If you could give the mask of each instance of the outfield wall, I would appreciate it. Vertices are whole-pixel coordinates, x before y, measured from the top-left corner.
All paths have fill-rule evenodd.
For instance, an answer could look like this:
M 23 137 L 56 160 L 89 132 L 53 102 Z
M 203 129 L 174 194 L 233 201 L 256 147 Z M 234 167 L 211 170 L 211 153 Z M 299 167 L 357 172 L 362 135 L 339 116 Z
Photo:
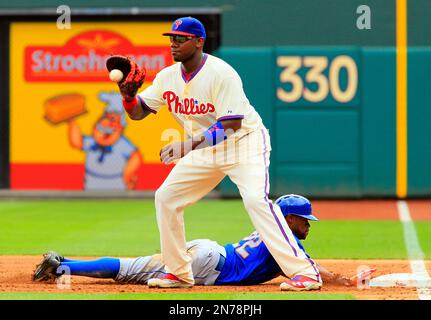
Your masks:
M 241 1 L 226 0 L 208 1 L 203 7 L 199 1 L 189 0 L 180 3 L 168 0 L 161 3 L 126 0 L 122 2 L 94 0 L 90 5 L 74 0 L 68 4 L 77 14 L 71 21 L 110 21 L 113 17 L 105 8 L 125 9 L 114 19 L 125 22 L 131 7 L 136 7 L 133 22 L 167 22 L 178 16 L 196 15 L 212 26 L 208 29 L 209 51 L 221 57 L 234 66 L 241 75 L 246 93 L 270 130 L 273 148 L 271 159 L 271 193 L 276 195 L 293 192 L 315 197 L 399 197 L 400 176 L 405 175 L 406 197 L 431 196 L 431 131 L 429 127 L 431 92 L 428 79 L 431 55 L 431 38 L 423 31 L 430 28 L 431 2 L 424 0 L 407 1 L 405 11 L 409 26 L 405 29 L 408 52 L 405 66 L 408 75 L 404 82 L 406 86 L 406 115 L 401 118 L 406 121 L 406 133 L 401 134 L 406 140 L 405 164 L 400 166 L 400 137 L 399 88 L 404 78 L 398 74 L 401 49 L 397 40 L 397 22 L 396 1 L 376 0 L 369 3 L 353 0 L 340 0 L 321 2 L 317 11 L 315 1 L 274 0 L 263 3 L 257 0 Z M 43 10 L 45 22 L 56 18 L 54 1 L 45 1 L 43 6 L 34 2 L 22 1 L 12 7 L 5 1 L 0 1 L 0 11 L 9 18 L 25 22 L 27 17 L 33 19 L 37 10 Z M 142 167 L 148 176 L 141 190 L 155 190 L 171 169 L 162 169 L 151 157 L 145 156 L 149 166 Z M 11 159 L 9 142 L 2 141 L 0 183 L 3 189 L 14 185 L 9 172 Z M 9 89 L 7 84 L 0 89 L 2 108 L 0 119 L 3 141 L 10 130 Z M 0 66 L 2 75 L 9 73 L 9 31 L 7 23 L 2 19 L 0 37 L 1 46 L 0 59 L 6 63 Z M 32 188 L 34 181 L 41 180 L 40 170 L 27 166 L 19 177 L 22 189 Z M 371 30 L 357 29 L 357 8 L 364 4 L 371 8 Z M 218 187 L 221 194 L 227 196 L 239 196 L 236 188 L 226 180 Z M 68 177 L 74 181 L 74 190 L 82 188 L 80 175 L 84 169 L 82 165 Z M 64 170 L 54 171 L 48 168 L 54 180 Z M 47 183 L 43 188 L 56 188 L 55 184 Z M 135 34 L 135 43 L 143 42 Z
M 219 50 L 220 56 L 233 65 L 241 75 L 247 95 L 264 120 L 271 133 L 273 148 L 271 163 L 272 192 L 279 194 L 292 191 L 322 197 L 345 196 L 349 197 L 396 196 L 396 150 L 397 146 L 396 99 L 396 49 L 386 47 L 271 47 L 267 48 L 223 48 Z M 426 47 L 420 48 L 409 48 L 408 59 L 408 167 L 408 196 L 425 196 L 431 194 L 431 132 L 428 120 L 431 115 L 430 102 L 431 94 L 426 76 L 431 64 L 431 48 Z M 283 76 L 282 58 L 290 70 L 298 68 L 296 72 Z M 226 180 L 223 185 L 226 195 L 235 190 Z M 319 75 L 312 74 L 313 70 Z

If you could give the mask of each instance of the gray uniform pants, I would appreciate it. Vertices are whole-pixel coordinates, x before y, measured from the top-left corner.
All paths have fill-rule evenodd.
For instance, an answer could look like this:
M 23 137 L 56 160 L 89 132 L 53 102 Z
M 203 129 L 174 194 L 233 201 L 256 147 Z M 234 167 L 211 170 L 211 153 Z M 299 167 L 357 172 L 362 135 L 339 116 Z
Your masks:
M 206 239 L 197 239 L 187 243 L 187 253 L 192 259 L 192 270 L 196 285 L 213 285 L 221 271 L 219 267 L 220 255 L 226 256 L 225 248 L 214 241 Z M 166 273 L 164 266 L 161 261 L 161 254 L 157 254 L 150 256 L 144 256 L 136 258 L 120 258 L 120 270 L 115 280 L 122 283 L 141 284 L 147 284 L 148 279 L 156 278 L 161 276 Z

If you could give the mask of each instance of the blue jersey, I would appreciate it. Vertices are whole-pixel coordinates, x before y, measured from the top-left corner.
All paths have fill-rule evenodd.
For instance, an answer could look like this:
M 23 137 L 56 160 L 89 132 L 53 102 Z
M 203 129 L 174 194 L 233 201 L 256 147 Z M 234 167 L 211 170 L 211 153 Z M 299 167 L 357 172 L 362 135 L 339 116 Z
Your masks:
M 283 273 L 275 260 L 271 255 L 258 232 L 255 231 L 248 237 L 237 243 L 224 246 L 226 250 L 226 258 L 224 266 L 220 274 L 215 283 L 217 285 L 233 285 L 252 285 L 262 283 L 270 280 Z M 305 252 L 304 248 L 297 237 L 294 236 L 300 248 Z

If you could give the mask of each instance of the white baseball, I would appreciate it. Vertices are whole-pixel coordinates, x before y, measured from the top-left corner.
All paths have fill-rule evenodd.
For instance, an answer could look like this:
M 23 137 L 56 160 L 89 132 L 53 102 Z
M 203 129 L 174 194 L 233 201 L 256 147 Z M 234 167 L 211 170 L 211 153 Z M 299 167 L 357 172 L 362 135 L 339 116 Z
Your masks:
M 120 82 L 123 78 L 123 72 L 121 70 L 117 69 L 113 69 L 109 74 L 109 77 L 111 81 L 116 82 Z

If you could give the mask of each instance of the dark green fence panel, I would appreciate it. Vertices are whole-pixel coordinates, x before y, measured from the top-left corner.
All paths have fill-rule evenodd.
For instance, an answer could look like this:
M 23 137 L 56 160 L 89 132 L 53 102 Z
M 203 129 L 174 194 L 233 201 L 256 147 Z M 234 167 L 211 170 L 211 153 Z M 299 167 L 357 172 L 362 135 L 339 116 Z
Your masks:
M 408 196 L 431 196 L 431 84 L 430 76 L 431 72 L 431 48 L 427 48 L 415 48 L 409 49 L 408 60 L 408 161 Z
M 362 93 L 362 113 L 361 117 L 362 157 L 361 165 L 362 179 L 362 194 L 365 196 L 396 196 L 396 57 L 394 48 L 364 48 L 362 51 L 362 75 L 361 79 Z
M 325 198 L 338 197 L 354 198 L 366 196 L 396 196 L 396 86 L 395 49 L 382 47 L 274 47 L 270 48 L 224 48 L 218 52 L 221 57 L 234 66 L 242 77 L 247 95 L 262 117 L 271 134 L 273 150 L 271 158 L 271 195 L 276 196 L 286 193 L 300 193 L 308 196 Z M 427 116 L 430 111 L 425 110 L 430 104 L 429 92 L 425 88 L 426 70 L 422 67 L 429 63 L 428 53 L 422 52 L 408 65 L 411 77 L 422 72 L 424 79 L 418 78 L 420 83 L 409 89 L 409 117 L 412 124 L 409 129 L 409 146 L 412 153 L 409 158 L 410 181 L 415 186 L 409 186 L 410 194 L 429 193 L 427 180 L 431 173 L 430 148 L 430 131 L 426 123 L 428 118 L 415 113 L 412 108 Z M 219 188 L 222 195 L 238 195 L 237 191 L 231 182 L 224 181 Z
M 360 195 L 359 156 L 358 152 L 359 142 L 359 124 L 357 112 L 344 110 L 340 111 L 288 110 L 277 112 L 276 132 L 275 137 L 277 142 L 275 146 L 276 161 L 274 162 L 276 175 L 272 185 L 276 194 L 295 193 L 311 196 L 320 196 L 329 197 L 337 195 L 356 196 Z
M 360 138 L 359 124 L 360 104 L 360 51 L 356 48 L 329 47 L 303 48 L 277 48 L 275 60 L 276 66 L 276 78 L 274 116 L 277 120 L 274 124 L 275 174 L 276 178 L 273 182 L 273 190 L 276 194 L 295 193 L 317 197 L 347 196 L 356 197 L 360 195 Z
M 113 0 L 70 0 L 64 3 L 54 0 L 35 1 L 31 0 L 14 1 L 0 0 L 0 9 L 18 8 L 24 10 L 28 14 L 31 9 L 42 8 L 52 8 L 55 14 L 55 8 L 61 4 L 66 4 L 71 7 L 72 13 L 78 9 L 87 8 L 95 9 L 100 8 L 141 8 L 149 14 L 155 11 L 181 16 L 211 10 L 220 12 L 223 16 L 223 22 L 221 26 L 222 46 L 244 46 L 311 45 L 315 46 L 328 45 L 395 46 L 395 0 L 375 0 L 371 1 L 355 0 L 265 0 L 184 0 L 180 1 L 174 0 L 155 1 L 151 0 L 125 0 L 121 1 Z M 372 23 L 370 30 L 358 30 L 356 23 L 360 15 L 356 11 L 361 4 L 370 6 Z M 411 20 L 429 21 L 428 17 L 430 12 L 422 9 L 429 6 L 428 0 L 409 0 L 409 5 L 417 9 Z M 419 5 L 411 4 L 417 1 L 421 1 Z M 424 34 L 421 29 L 418 33 Z

